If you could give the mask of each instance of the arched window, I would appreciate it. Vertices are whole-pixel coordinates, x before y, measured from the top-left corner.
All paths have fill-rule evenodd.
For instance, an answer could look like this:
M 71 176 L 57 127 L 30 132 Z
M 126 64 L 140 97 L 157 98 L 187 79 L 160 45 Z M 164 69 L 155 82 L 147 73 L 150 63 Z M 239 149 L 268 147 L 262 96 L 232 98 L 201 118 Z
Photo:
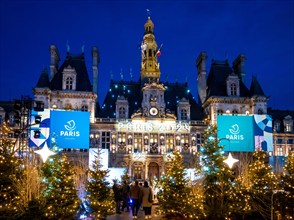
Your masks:
M 181 109 L 180 113 L 181 119 L 182 120 L 187 120 L 187 110 L 185 109 Z
M 238 114 L 238 110 L 234 109 L 232 112 L 232 115 L 237 115 Z
M 224 113 L 222 109 L 218 109 L 217 112 L 218 115 L 222 115 Z
M 83 105 L 81 108 L 81 111 L 86 111 L 84 112 L 88 111 L 88 106 L 87 105 Z
M 126 109 L 124 107 L 120 107 L 119 110 L 119 118 L 126 118 Z
M 72 77 L 67 77 L 66 80 L 66 90 L 72 90 L 73 88 L 73 81 Z
M 258 109 L 258 113 L 259 115 L 263 114 L 263 110 L 262 109 Z
M 234 83 L 233 82 L 230 86 L 231 91 L 231 95 L 234 96 L 238 95 L 237 94 L 237 85 Z

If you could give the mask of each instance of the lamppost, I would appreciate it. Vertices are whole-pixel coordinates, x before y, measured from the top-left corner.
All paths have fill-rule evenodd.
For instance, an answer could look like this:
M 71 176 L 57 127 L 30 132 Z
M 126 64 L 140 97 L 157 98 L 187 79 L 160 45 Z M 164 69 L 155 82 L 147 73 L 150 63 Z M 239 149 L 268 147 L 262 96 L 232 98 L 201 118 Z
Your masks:
M 279 192 L 284 192 L 284 190 L 273 190 L 271 197 L 271 220 L 275 219 L 274 218 L 274 210 L 273 203 L 274 195 Z

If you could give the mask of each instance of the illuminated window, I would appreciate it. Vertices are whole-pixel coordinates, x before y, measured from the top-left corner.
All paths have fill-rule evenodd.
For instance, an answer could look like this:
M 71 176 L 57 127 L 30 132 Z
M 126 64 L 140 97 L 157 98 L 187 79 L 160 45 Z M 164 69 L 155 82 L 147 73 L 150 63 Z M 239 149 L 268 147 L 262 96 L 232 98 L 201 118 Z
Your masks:
M 72 77 L 67 77 L 66 80 L 65 84 L 66 82 L 66 90 L 72 90 L 73 88 L 73 81 Z
M 81 111 L 86 111 L 84 112 L 88 111 L 88 106 L 87 105 L 83 105 L 81 109 Z
M 110 149 L 110 132 L 104 132 L 103 130 L 101 140 L 101 148 L 104 149 Z
M 126 133 L 120 133 L 122 132 L 118 133 L 118 142 L 121 143 L 125 143 L 126 141 Z
M 187 110 L 186 109 L 182 109 L 180 110 L 181 120 L 187 120 Z
M 135 133 L 134 136 L 134 149 L 136 149 L 139 151 L 137 152 L 142 152 L 142 134 L 140 133 Z
M 230 86 L 231 95 L 234 96 L 238 95 L 237 94 L 237 85 L 234 83 L 233 82 Z
M 292 131 L 292 127 L 290 123 L 286 123 L 285 128 L 285 132 L 291 132 Z
M 174 147 L 174 135 L 172 134 L 166 134 L 166 139 L 165 143 L 166 141 L 165 145 L 167 150 L 167 152 L 169 152 L 173 151 Z
M 150 134 L 150 144 L 155 144 L 153 143 L 157 144 L 158 142 L 158 134 Z
M 283 156 L 283 148 L 282 147 L 278 147 L 277 150 L 277 156 Z

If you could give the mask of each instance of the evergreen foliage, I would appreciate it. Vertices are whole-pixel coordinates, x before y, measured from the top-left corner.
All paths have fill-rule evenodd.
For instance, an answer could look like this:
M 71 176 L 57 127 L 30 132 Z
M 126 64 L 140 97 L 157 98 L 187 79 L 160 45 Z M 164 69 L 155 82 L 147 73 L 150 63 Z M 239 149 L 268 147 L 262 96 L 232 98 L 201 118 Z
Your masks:
M 217 137 L 217 126 L 211 125 L 205 130 L 204 137 L 204 143 L 201 150 L 202 164 L 204 176 L 204 180 L 203 184 L 205 200 L 205 210 L 208 219 L 225 219 L 229 214 L 229 208 L 232 202 L 230 198 L 231 198 L 232 185 L 231 178 L 232 180 L 232 173 L 228 166 L 224 163 L 224 159 L 222 155 L 222 151 L 223 147 L 219 145 L 219 141 Z
M 101 170 L 102 165 L 100 161 L 100 149 L 95 157 L 95 159 L 93 162 L 93 168 L 88 170 L 89 177 L 86 188 L 87 197 L 87 201 L 91 210 L 91 216 L 95 219 L 105 219 L 109 215 L 114 214 L 115 205 L 113 193 L 109 182 L 106 180 L 109 170 Z
M 16 157 L 14 150 L 13 152 L 14 146 L 14 142 L 8 138 L 8 134 L 10 130 L 6 123 L 2 123 L 1 130 L 2 136 L 0 140 L 0 200 L 0 219 L 17 219 L 22 213 L 19 208 L 19 204 L 20 198 L 16 185 L 23 175 L 22 164 L 22 159 Z
M 199 219 L 203 212 L 203 207 L 201 206 L 201 202 L 194 193 L 188 183 L 189 182 L 185 177 L 186 174 L 184 170 L 185 168 L 182 162 L 182 157 L 178 151 L 174 151 L 171 158 L 170 157 L 169 165 L 166 170 L 166 174 L 163 175 L 160 180 L 161 190 L 157 196 L 159 203 L 158 212 L 162 215 L 168 218 L 176 217 L 185 218 Z
M 79 207 L 79 199 L 75 188 L 74 181 L 74 175 L 73 171 L 72 166 L 65 155 L 61 156 L 57 155 L 47 160 L 42 169 L 43 171 L 44 177 L 43 181 L 45 185 L 45 193 L 46 203 L 45 214 L 46 218 L 51 219 L 74 219 L 75 216 Z
M 281 202 L 283 205 L 284 210 L 282 211 L 285 218 L 286 219 L 292 219 L 294 215 L 294 152 L 289 152 L 289 154 L 286 163 L 284 167 L 284 172 L 282 175 L 281 181 L 282 183 L 282 187 L 284 191 L 282 194 L 283 195 L 282 199 L 283 198 Z

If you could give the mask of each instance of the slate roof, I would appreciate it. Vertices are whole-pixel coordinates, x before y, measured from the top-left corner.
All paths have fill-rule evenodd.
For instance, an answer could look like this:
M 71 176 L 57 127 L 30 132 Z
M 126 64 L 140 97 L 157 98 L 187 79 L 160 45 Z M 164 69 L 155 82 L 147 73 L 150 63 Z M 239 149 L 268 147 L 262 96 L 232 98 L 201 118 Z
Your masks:
M 252 80 L 250 88 L 250 92 L 253 97 L 255 95 L 260 96 L 265 96 L 265 95 L 256 77 L 254 76 L 252 76 Z
M 42 72 L 36 86 L 38 88 L 42 88 L 49 87 L 50 85 L 50 83 L 47 69 L 45 68 Z
M 120 96 L 124 96 L 128 100 L 129 106 L 129 119 L 135 111 L 141 108 L 142 97 L 141 86 L 141 82 L 127 81 L 111 81 L 109 89 L 107 94 L 101 107 L 99 112 L 98 117 L 105 118 L 115 118 L 116 104 L 117 98 Z M 164 95 L 165 99 L 166 108 L 177 115 L 177 102 L 184 98 L 189 100 L 191 112 L 191 120 L 203 120 L 203 111 L 201 107 L 197 103 L 189 91 L 187 83 L 168 83 L 164 83 L 166 90 Z
M 280 126 L 280 132 L 278 133 L 284 133 L 284 126 L 285 128 L 283 121 L 284 120 L 286 116 L 290 115 L 294 121 L 294 111 L 292 110 L 275 110 L 271 108 L 268 108 L 267 113 L 267 114 L 271 116 L 273 120 L 273 125 L 274 127 L 274 123 L 278 121 L 281 123 Z M 294 131 L 291 132 L 294 133 Z
M 39 88 L 48 87 L 52 90 L 62 90 L 62 73 L 64 69 L 65 68 L 69 66 L 70 66 L 75 69 L 75 70 L 77 74 L 77 80 L 76 91 L 92 91 L 92 86 L 89 79 L 88 72 L 86 66 L 84 55 L 83 53 L 78 55 L 73 55 L 69 53 L 68 53 L 65 60 L 58 70 L 58 72 L 54 75 L 53 79 L 49 83 L 49 87 L 47 82 L 48 72 L 46 78 L 45 74 L 47 74 L 43 71 L 39 79 L 36 87 Z M 49 77 L 48 80 L 49 81 Z
M 228 75 L 232 74 L 232 69 L 228 62 L 228 60 L 222 61 L 214 60 L 213 58 L 209 74 L 207 80 L 207 98 L 208 98 L 212 96 L 228 96 L 227 91 L 226 82 Z M 240 78 L 240 97 L 249 97 L 251 96 L 250 92 L 244 83 L 243 83 Z

